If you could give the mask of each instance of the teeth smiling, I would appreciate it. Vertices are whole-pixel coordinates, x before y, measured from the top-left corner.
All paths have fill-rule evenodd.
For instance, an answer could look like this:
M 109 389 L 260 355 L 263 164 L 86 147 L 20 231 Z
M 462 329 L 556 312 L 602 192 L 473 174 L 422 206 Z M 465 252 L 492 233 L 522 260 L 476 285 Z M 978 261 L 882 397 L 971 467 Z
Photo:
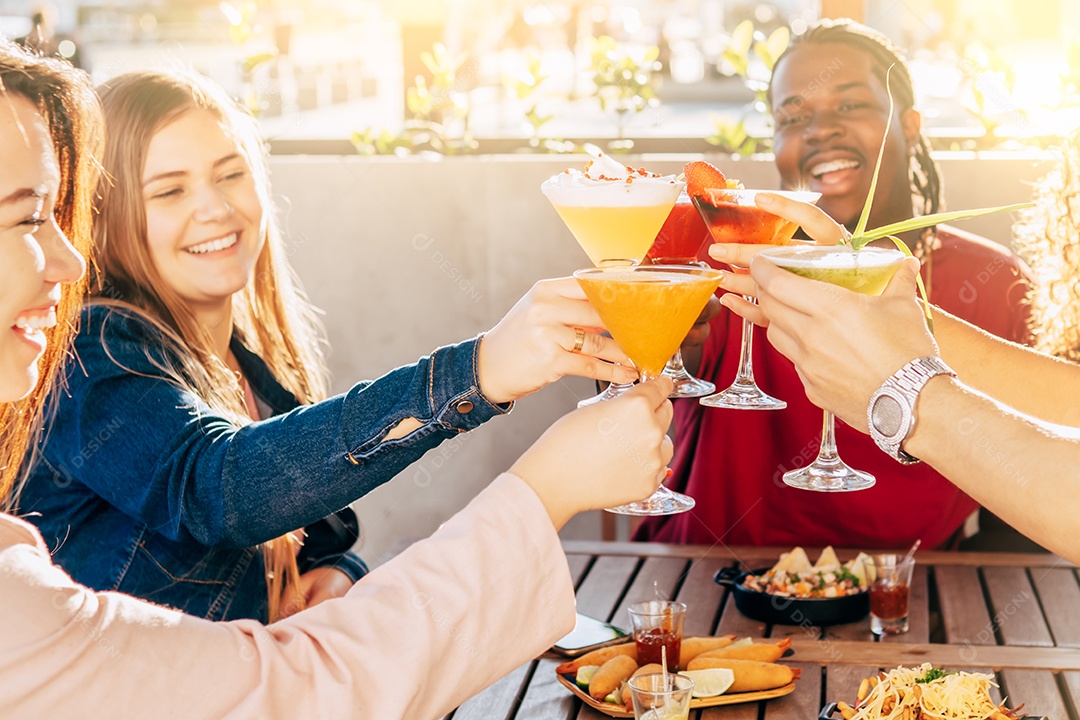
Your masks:
M 193 246 L 185 249 L 188 252 L 194 254 L 205 254 L 219 251 L 227 249 L 236 244 L 238 237 L 235 232 L 230 235 Z
M 15 328 L 26 331 L 37 331 L 50 328 L 55 327 L 57 323 L 55 309 L 50 309 L 47 313 L 36 315 L 23 315 L 18 317 L 14 324 Z
M 860 166 L 860 162 L 853 160 L 839 159 L 837 160 L 821 163 L 812 167 L 809 173 L 816 178 L 820 178 L 824 174 L 841 170 L 856 168 Z

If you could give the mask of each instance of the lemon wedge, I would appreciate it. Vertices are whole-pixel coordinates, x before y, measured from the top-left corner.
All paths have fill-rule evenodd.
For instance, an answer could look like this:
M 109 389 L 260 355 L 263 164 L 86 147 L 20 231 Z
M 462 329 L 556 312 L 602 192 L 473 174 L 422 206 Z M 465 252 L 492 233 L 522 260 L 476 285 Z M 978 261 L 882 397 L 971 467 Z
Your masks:
M 734 672 L 726 668 L 713 668 L 706 669 L 682 671 L 680 674 L 688 677 L 694 681 L 694 686 L 692 694 L 693 698 L 704 698 L 717 696 L 727 691 L 734 682 Z

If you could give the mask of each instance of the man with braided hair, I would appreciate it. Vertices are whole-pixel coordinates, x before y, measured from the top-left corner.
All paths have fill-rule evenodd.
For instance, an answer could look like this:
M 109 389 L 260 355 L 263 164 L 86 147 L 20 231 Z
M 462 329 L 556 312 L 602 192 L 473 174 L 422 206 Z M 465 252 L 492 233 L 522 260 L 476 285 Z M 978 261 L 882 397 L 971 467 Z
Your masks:
M 782 484 L 783 473 L 809 464 L 818 452 L 822 412 L 808 400 L 793 365 L 757 333 L 754 347 L 756 372 L 764 390 L 787 401 L 787 409 L 773 412 L 704 408 L 693 399 L 675 402 L 676 449 L 670 486 L 696 498 L 697 506 L 685 514 L 649 519 L 637 532 L 634 539 L 698 544 L 811 545 L 837 544 L 870 548 L 907 546 L 919 537 L 927 549 L 951 544 L 972 532 L 974 523 L 965 524 L 979 505 L 927 465 L 902 466 L 878 450 L 872 439 L 838 422 L 837 444 L 846 463 L 877 476 L 875 487 L 857 493 L 807 493 Z M 845 20 L 820 22 L 795 39 L 776 64 L 769 92 L 775 126 L 775 157 L 783 188 L 820 191 L 818 206 L 849 229 L 855 228 L 867 195 L 889 113 L 886 72 L 895 104 L 869 225 L 875 227 L 943 210 L 941 181 L 915 107 L 911 77 L 902 56 L 884 36 L 860 24 Z M 923 278 L 934 304 L 1005 339 L 1028 344 L 1028 271 L 1021 261 L 1000 245 L 956 229 L 940 226 L 903 238 L 923 263 Z M 682 347 L 688 368 L 723 388 L 736 375 L 741 337 L 741 319 L 723 311 L 710 322 L 711 331 L 703 345 Z

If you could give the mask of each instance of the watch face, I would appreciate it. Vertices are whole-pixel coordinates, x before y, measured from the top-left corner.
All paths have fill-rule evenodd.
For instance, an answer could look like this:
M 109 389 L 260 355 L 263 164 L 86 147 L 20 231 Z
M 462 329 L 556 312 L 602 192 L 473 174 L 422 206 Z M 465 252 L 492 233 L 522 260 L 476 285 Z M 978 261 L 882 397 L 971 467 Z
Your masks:
M 872 411 L 872 421 L 875 429 L 883 435 L 889 438 L 895 437 L 900 432 L 905 416 L 901 403 L 895 398 L 885 393 L 877 398 Z

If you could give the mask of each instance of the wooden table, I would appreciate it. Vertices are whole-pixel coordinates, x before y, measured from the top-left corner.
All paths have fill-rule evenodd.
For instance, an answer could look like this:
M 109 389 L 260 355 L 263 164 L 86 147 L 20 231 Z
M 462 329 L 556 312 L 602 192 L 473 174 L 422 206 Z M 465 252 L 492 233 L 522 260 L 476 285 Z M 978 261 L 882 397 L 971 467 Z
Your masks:
M 736 610 L 728 591 L 712 581 L 717 570 L 727 567 L 757 568 L 770 566 L 785 549 L 681 546 L 656 544 L 568 542 L 564 544 L 576 588 L 579 611 L 626 627 L 628 604 L 654 597 L 654 590 L 688 604 L 685 635 L 715 635 L 731 633 L 756 637 L 792 637 L 795 654 L 786 661 L 804 671 L 792 695 L 766 702 L 705 709 L 691 715 L 692 720 L 814 720 L 827 700 L 853 700 L 860 679 L 881 669 L 929 662 L 948 668 L 992 672 L 1011 706 L 1023 702 L 1028 713 L 1056 720 L 1077 720 L 1080 706 L 1080 584 L 1075 566 L 1051 555 L 919 552 L 911 599 L 910 632 L 878 641 L 869 628 L 869 618 L 847 625 L 827 627 L 768 626 L 746 618 Z M 606 716 L 584 705 L 556 682 L 554 669 L 561 660 L 552 656 L 529 662 L 461 706 L 449 718 L 456 720 L 602 720 Z M 856 553 L 840 551 L 843 561 Z

